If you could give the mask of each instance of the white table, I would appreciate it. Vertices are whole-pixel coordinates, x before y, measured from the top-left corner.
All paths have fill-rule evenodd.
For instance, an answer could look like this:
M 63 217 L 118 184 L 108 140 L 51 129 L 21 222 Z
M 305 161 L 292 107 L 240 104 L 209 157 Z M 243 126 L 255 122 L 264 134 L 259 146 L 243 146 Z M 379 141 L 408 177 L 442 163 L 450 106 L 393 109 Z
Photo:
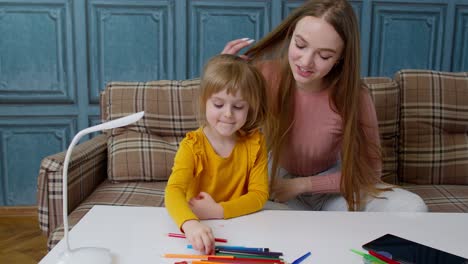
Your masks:
M 363 263 L 362 258 L 350 251 L 351 248 L 362 250 L 361 245 L 386 233 L 390 233 L 440 249 L 463 257 L 468 258 L 468 214 L 458 213 L 384 213 L 338 212 L 288 211 L 262 211 L 257 213 L 228 220 L 214 220 L 204 221 L 213 228 L 216 237 L 228 239 L 227 245 L 258 247 L 268 247 L 272 251 L 284 252 L 284 259 L 290 262 L 309 251 L 313 254 L 301 264 L 332 263 Z M 185 239 L 167 237 L 168 232 L 180 233 L 178 229 L 166 212 L 165 208 L 145 207 L 94 206 L 69 233 L 71 247 L 97 246 L 109 248 L 113 255 L 113 263 L 119 264 L 130 263 L 173 264 L 175 260 L 162 258 L 163 253 L 196 253 L 196 251 L 185 248 L 188 243 Z M 60 254 L 65 250 L 65 244 L 62 239 L 39 263 L 56 263 Z

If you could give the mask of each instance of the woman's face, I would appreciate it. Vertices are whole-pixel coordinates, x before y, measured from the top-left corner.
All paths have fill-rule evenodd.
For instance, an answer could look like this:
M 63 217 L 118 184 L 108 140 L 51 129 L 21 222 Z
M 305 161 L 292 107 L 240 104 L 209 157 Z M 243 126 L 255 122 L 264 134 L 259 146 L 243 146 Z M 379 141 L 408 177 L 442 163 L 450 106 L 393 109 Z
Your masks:
M 321 18 L 311 16 L 307 16 L 298 21 L 289 46 L 288 55 L 290 67 L 298 88 L 317 91 L 323 89 L 322 84 L 322 80 L 330 71 L 336 63 L 340 60 L 344 44 L 343 40 L 331 25 Z

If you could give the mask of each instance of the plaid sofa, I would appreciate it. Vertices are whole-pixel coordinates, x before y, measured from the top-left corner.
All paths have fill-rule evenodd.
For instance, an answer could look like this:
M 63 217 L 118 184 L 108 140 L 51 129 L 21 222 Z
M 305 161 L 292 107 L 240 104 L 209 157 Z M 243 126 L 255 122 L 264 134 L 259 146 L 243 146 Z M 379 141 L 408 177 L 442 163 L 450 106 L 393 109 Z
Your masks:
M 196 114 L 199 80 L 164 80 L 148 82 L 110 82 L 101 94 L 101 120 L 106 121 L 144 110 L 146 115 L 135 124 L 105 132 L 75 147 L 70 160 L 68 185 L 70 226 L 76 224 L 93 205 L 164 206 L 164 190 L 178 145 L 185 133 L 198 127 Z M 363 82 L 369 89 L 374 100 L 379 121 L 384 158 L 382 178 L 387 182 L 399 185 L 422 196 L 432 212 L 468 212 L 468 73 L 455 73 L 420 70 L 401 70 L 392 78 L 363 78 Z M 38 179 L 38 193 L 39 221 L 41 230 L 49 236 L 48 245 L 50 250 L 63 236 L 62 213 L 62 173 L 65 151 L 44 158 L 41 164 Z

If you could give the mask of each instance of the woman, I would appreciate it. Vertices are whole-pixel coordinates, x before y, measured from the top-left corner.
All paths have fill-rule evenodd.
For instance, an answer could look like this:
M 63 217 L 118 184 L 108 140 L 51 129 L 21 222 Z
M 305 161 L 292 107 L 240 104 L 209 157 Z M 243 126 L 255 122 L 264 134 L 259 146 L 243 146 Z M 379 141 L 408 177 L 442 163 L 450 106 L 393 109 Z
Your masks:
M 329 210 L 400 211 L 427 211 L 427 207 L 419 196 L 399 188 L 385 184 L 380 180 L 381 172 L 381 159 L 379 133 L 375 109 L 369 93 L 362 85 L 360 79 L 360 46 L 358 24 L 352 8 L 346 0 L 316 0 L 307 2 L 296 10 L 275 29 L 246 52 L 245 57 L 259 68 L 267 81 L 270 114 L 264 130 L 271 155 L 271 172 L 272 198 L 278 202 L 287 202 L 288 206 L 297 209 Z M 222 53 L 235 54 L 253 42 L 247 38 L 228 42 Z

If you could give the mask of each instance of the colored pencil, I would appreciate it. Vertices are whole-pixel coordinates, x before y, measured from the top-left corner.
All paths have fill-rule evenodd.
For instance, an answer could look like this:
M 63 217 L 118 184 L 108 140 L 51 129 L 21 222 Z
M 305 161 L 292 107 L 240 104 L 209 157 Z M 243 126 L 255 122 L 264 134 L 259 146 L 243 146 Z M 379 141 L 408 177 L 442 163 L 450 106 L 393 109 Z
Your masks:
M 373 256 L 376 257 L 381 260 L 385 261 L 386 263 L 393 264 L 400 264 L 399 262 L 389 258 L 381 254 L 380 254 L 377 252 L 370 250 L 369 249 L 368 253 Z
M 211 259 L 211 257 L 208 258 L 208 260 L 219 261 L 227 263 L 246 263 L 244 262 L 253 263 L 251 262 L 256 263 L 271 264 L 280 263 L 278 264 L 283 264 L 285 263 L 284 260 L 280 259 L 275 259 L 255 258 L 243 258 L 245 257 L 240 258 L 235 256 L 234 259 L 227 259 L 219 260 Z
M 386 262 L 376 257 L 369 254 L 367 254 L 358 250 L 352 249 L 351 250 L 351 251 L 363 257 L 364 259 L 369 260 L 375 263 L 380 264 L 387 264 Z
M 168 233 L 168 236 L 171 237 L 181 238 L 185 238 L 187 237 L 183 234 L 172 233 Z M 219 238 L 215 238 L 215 242 L 220 242 L 227 243 L 227 239 Z
M 212 260 L 217 259 L 234 259 L 234 256 L 227 256 L 209 255 L 202 255 L 184 254 L 180 254 L 166 253 L 168 254 L 164 254 L 163 257 L 168 258 L 177 258 L 196 259 L 203 259 L 207 260 L 208 258 L 212 258 Z
M 290 264 L 298 264 L 302 262 L 304 260 L 309 256 L 311 255 L 311 252 L 307 252 L 307 253 L 295 260 Z
M 252 251 L 265 252 L 269 252 L 269 248 L 262 248 L 254 247 L 236 246 L 215 246 L 215 249 L 224 250 L 237 250 Z
M 237 254 L 252 255 L 259 256 L 274 257 L 278 257 L 283 255 L 283 253 L 281 252 L 269 252 L 271 251 L 266 252 L 254 251 L 250 250 L 232 249 L 227 249 L 219 250 L 219 249 L 215 251 L 217 252 L 227 254 Z

